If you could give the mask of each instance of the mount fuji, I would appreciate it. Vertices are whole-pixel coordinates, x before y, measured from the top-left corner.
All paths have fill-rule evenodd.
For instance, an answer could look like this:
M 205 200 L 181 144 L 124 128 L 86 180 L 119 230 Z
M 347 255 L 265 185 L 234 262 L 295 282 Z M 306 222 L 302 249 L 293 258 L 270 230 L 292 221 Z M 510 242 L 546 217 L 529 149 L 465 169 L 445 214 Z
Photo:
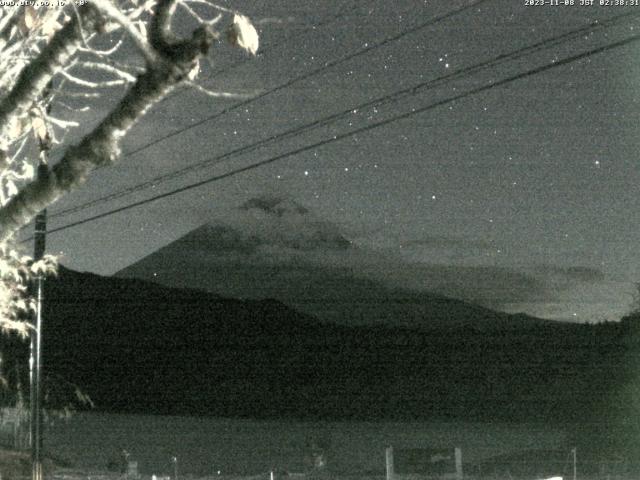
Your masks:
M 249 200 L 238 208 L 233 219 L 207 223 L 117 273 L 116 277 L 145 279 L 171 287 L 198 289 L 229 297 L 257 300 L 274 299 L 326 322 L 348 325 L 389 325 L 424 329 L 468 326 L 476 328 L 507 328 L 545 321 L 524 315 L 512 315 L 496 311 L 467 296 L 466 292 L 473 291 L 482 296 L 482 286 L 495 279 L 482 269 L 468 270 L 461 280 L 459 270 L 438 265 L 427 270 L 354 243 L 335 225 L 320 218 L 308 209 L 291 199 L 265 196 Z M 511 295 L 515 285 L 524 283 L 512 281 L 516 273 L 505 271 L 497 281 L 509 286 Z

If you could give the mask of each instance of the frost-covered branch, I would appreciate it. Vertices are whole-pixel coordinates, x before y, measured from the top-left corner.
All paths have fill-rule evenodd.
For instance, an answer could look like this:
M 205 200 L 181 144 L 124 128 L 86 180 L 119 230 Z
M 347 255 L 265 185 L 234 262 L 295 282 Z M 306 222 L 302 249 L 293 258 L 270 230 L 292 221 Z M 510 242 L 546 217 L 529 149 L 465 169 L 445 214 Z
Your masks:
M 128 82 L 135 82 L 136 77 L 127 71 L 125 66 L 119 67 L 114 63 L 108 62 L 110 63 L 101 62 L 85 61 L 79 63 L 79 66 L 88 70 L 101 71 L 122 79 Z
M 21 17 L 24 14 L 25 6 L 18 6 L 20 7 L 15 7 L 0 20 L 0 52 L 2 52 L 9 41 L 12 34 L 13 29 L 16 28 Z
M 13 88 L 0 102 L 0 149 L 5 150 L 10 140 L 9 129 L 16 119 L 26 114 L 31 108 L 55 74 L 59 72 L 73 56 L 82 38 L 82 28 L 96 28 L 101 21 L 99 14 L 89 3 L 80 8 L 78 16 L 74 16 L 62 29 L 56 32 L 51 41 L 34 60 L 27 64 L 20 74 Z
M 67 79 L 70 83 L 84 87 L 91 88 L 91 89 L 108 88 L 117 86 L 121 86 L 129 82 L 124 79 L 100 81 L 99 82 L 95 81 L 87 80 L 74 75 L 64 70 L 60 72 L 63 77 Z
M 133 21 L 113 4 L 110 0 L 93 0 L 96 7 L 102 11 L 105 15 L 120 24 L 130 36 L 147 61 L 153 63 L 156 59 L 156 53 L 142 33 L 135 25 Z
M 245 93 L 227 92 L 218 91 L 205 88 L 198 84 L 190 80 L 184 83 L 189 87 L 192 88 L 201 93 L 207 96 L 214 98 L 224 98 L 243 99 L 247 99 L 255 96 L 258 92 L 253 92 L 249 94 Z
M 68 148 L 61 160 L 54 166 L 50 174 L 27 185 L 0 210 L 0 242 L 8 239 L 16 230 L 25 225 L 41 210 L 67 192 L 83 183 L 91 169 L 116 162 L 120 154 L 120 142 L 136 121 L 175 86 L 187 78 L 201 56 L 206 55 L 217 35 L 206 27 L 197 28 L 190 39 L 177 40 L 170 31 L 171 18 L 177 3 L 173 0 L 159 0 L 149 33 L 149 43 L 154 51 L 153 61 L 147 63 L 147 70 L 137 77 L 136 81 L 121 100 L 99 125 L 76 145 Z

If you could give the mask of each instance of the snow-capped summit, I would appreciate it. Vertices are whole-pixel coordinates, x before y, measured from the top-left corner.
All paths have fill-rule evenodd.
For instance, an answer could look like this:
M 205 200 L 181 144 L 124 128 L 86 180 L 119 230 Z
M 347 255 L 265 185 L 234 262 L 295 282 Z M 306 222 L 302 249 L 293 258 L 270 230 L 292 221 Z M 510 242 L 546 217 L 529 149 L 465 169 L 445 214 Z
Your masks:
M 339 230 L 337 226 L 318 217 L 306 208 L 288 197 L 262 196 L 247 201 L 239 207 L 233 220 L 227 222 L 228 226 L 246 237 L 256 247 L 261 245 L 306 251 L 311 250 L 342 250 L 350 247 L 351 243 Z
M 286 215 L 308 215 L 309 211 L 307 208 L 299 204 L 292 199 L 284 197 L 265 195 L 259 197 L 253 198 L 243 203 L 239 208 L 245 211 L 259 212 L 261 211 L 267 214 L 273 214 L 279 217 Z

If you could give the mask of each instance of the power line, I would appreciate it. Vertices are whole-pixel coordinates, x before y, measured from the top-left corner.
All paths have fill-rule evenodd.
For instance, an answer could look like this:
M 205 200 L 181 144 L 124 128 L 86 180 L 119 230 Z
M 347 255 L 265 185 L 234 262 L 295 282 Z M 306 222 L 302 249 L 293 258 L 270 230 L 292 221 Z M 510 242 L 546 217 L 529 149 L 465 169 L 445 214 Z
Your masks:
M 159 138 L 128 152 L 125 156 L 132 156 L 155 145 L 203 124 L 216 119 L 231 112 L 248 105 L 267 96 L 294 85 L 342 63 L 346 62 L 371 51 L 380 48 L 427 27 L 438 23 L 484 3 L 490 0 L 476 0 L 470 4 L 434 18 L 403 31 L 400 33 L 384 39 L 379 42 L 369 45 L 357 51 L 334 60 L 330 61 L 319 67 L 287 81 L 256 96 L 226 108 L 187 126 L 176 130 L 167 135 Z
M 296 136 L 300 134 L 328 124 L 353 112 L 399 100 L 403 98 L 440 85 L 455 79 L 464 78 L 489 67 L 493 67 L 507 61 L 514 60 L 538 51 L 555 46 L 569 40 L 582 35 L 590 30 L 612 25 L 629 18 L 638 17 L 640 13 L 619 15 L 604 21 L 595 21 L 583 27 L 536 43 L 530 46 L 499 55 L 482 63 L 460 69 L 432 80 L 427 81 L 381 97 L 314 121 L 219 155 L 163 175 L 158 176 L 139 184 L 76 206 L 65 209 L 50 215 L 50 217 L 57 217 L 64 216 L 84 210 L 95 205 L 116 199 L 137 192 L 178 177 L 206 166 L 217 164 L 231 157 L 250 152 L 271 143 Z
M 400 39 L 410 34 L 459 14 L 489 0 L 478 0 L 470 4 L 429 20 L 393 36 L 387 38 L 334 61 L 326 63 L 321 67 L 294 78 L 257 96 L 227 108 L 221 111 L 152 141 L 127 153 L 124 157 L 134 155 L 150 147 L 221 116 L 251 103 L 270 94 L 288 87 L 303 80 L 307 79 L 327 69 Z M 49 215 L 53 217 L 64 215 L 87 208 L 90 205 L 83 205 L 78 207 L 74 207 Z M 117 193 L 89 202 L 91 206 L 104 200 L 111 200 L 119 197 L 123 194 Z M 235 150 L 233 153 L 225 154 L 224 158 L 239 153 Z M 151 184 L 151 182 L 145 182 L 145 188 Z M 267 139 L 268 143 L 274 139 Z M 134 187 L 134 191 L 140 188 Z
M 200 81 L 206 81 L 229 72 L 240 66 L 252 61 L 245 59 L 238 61 L 227 67 L 211 73 Z M 358 5 L 353 5 L 350 9 L 346 9 L 315 24 L 310 28 L 322 27 L 329 24 L 338 19 L 344 17 L 350 12 L 356 9 Z M 170 137 L 164 136 L 152 141 L 133 150 L 123 154 L 123 157 L 132 156 Z M 192 89 L 186 86 L 182 88 L 174 90 L 164 97 L 155 105 L 156 107 Z M 277 42 L 266 47 L 261 47 L 257 55 L 259 57 L 263 56 L 269 51 L 284 42 Z M 194 128 L 201 123 L 197 123 L 187 128 Z M 233 105 L 229 111 L 236 109 Z M 183 132 L 181 131 L 175 133 L 178 134 Z M 223 115 L 225 112 L 221 112 Z
M 165 198 L 248 171 L 264 166 L 289 157 L 375 129 L 425 112 L 446 104 L 514 82 L 576 61 L 639 41 L 640 35 L 634 36 L 556 61 L 551 62 L 546 64 L 486 85 L 469 90 L 465 92 L 392 117 L 330 138 L 274 156 L 259 162 L 224 173 L 136 202 L 53 229 L 49 230 L 49 234 L 58 232 L 100 219 Z M 33 238 L 27 238 L 20 243 L 27 242 Z

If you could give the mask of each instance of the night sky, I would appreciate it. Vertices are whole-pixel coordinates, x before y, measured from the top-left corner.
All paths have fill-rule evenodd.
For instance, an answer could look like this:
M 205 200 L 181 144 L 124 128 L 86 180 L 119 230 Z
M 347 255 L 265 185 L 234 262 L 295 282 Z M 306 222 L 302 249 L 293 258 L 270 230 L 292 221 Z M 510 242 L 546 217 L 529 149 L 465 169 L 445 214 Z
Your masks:
M 327 0 L 312 2 L 304 0 L 238 1 L 223 2 L 249 16 L 259 28 L 262 46 L 256 59 L 221 44 L 215 47 L 199 78 L 206 88 L 248 95 L 270 94 L 123 158 L 122 164 L 95 172 L 84 188 L 49 208 L 52 229 L 332 138 L 337 140 L 236 175 L 147 204 L 49 235 L 48 251 L 61 254 L 61 263 L 72 268 L 110 275 L 207 222 L 230 221 L 244 201 L 265 194 L 292 199 L 337 228 L 363 251 L 379 253 L 387 270 L 392 258 L 402 270 L 402 261 L 426 270 L 447 265 L 463 276 L 480 272 L 545 283 L 550 294 L 513 305 L 502 298 L 503 309 L 574 321 L 618 319 L 636 299 L 634 282 L 640 281 L 640 170 L 636 153 L 640 145 L 640 42 L 632 42 L 569 62 L 563 60 L 640 34 L 640 6 L 561 6 L 525 6 L 525 0 L 447 1 Z M 194 91 L 177 92 L 151 110 L 126 139 L 123 151 L 130 152 L 227 109 L 244 100 L 212 99 Z M 327 125 L 212 164 L 110 201 L 103 201 L 78 212 L 55 216 L 60 212 L 348 109 L 352 112 Z M 472 71 L 473 66 L 579 29 L 581 33 L 555 45 L 549 45 Z M 438 84 L 383 104 L 362 106 L 375 99 L 444 77 Z M 425 111 L 346 138 L 343 134 L 414 110 Z M 113 90 L 82 121 L 89 127 L 121 91 Z M 351 58 L 283 88 L 279 86 L 346 56 Z M 512 77 L 520 78 L 493 88 L 482 88 Z M 458 10 L 452 15 L 418 29 L 419 25 Z M 65 140 L 72 143 L 84 130 L 77 130 Z M 537 68 L 554 63 L 561 65 L 537 72 Z M 609 24 L 606 20 L 629 14 Z

